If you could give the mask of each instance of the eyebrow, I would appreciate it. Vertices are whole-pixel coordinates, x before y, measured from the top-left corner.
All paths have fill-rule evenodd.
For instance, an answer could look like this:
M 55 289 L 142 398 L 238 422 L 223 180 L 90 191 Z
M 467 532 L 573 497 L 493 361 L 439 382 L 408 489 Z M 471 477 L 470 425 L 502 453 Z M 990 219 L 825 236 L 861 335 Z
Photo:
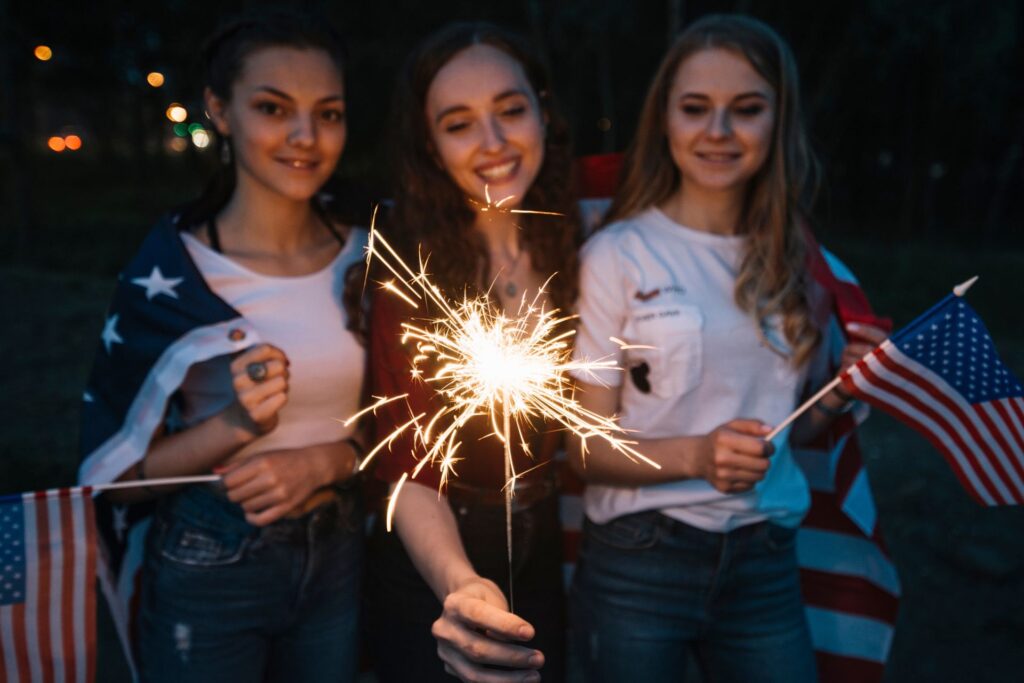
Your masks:
M 528 96 L 524 90 L 517 88 L 513 88 L 502 92 L 496 95 L 492 101 L 497 103 L 507 98 L 515 96 Z M 466 105 L 455 105 L 442 110 L 435 118 L 435 123 L 439 123 L 442 119 L 451 114 L 469 110 Z
M 263 85 L 264 86 L 259 86 L 254 90 L 265 92 L 273 95 L 279 98 L 289 101 L 294 101 L 294 98 L 285 92 L 271 86 Z M 337 101 L 344 102 L 344 98 L 341 94 L 336 94 L 320 98 L 316 103 L 321 103 Z
M 770 100 L 769 95 L 761 91 L 749 91 L 747 92 L 741 93 L 732 98 L 732 100 L 738 100 L 753 97 L 755 97 L 766 100 Z M 681 95 L 679 99 L 694 98 L 705 100 L 711 99 L 708 95 L 696 92 L 686 92 Z

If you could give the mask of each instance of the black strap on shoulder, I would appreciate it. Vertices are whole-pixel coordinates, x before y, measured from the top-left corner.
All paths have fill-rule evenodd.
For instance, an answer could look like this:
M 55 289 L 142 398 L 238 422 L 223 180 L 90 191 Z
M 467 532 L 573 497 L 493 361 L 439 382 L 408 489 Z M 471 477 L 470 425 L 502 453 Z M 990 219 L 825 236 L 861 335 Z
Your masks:
M 207 235 L 210 247 L 217 253 L 223 253 L 219 237 L 219 231 L 216 222 L 215 216 L 211 215 L 208 220 L 207 225 Z

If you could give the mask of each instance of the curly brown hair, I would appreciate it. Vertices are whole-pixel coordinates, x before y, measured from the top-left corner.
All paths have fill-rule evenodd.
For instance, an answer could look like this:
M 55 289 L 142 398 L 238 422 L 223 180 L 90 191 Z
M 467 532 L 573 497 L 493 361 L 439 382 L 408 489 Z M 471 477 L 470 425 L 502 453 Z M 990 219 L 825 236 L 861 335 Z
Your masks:
M 739 231 L 746 236 L 745 252 L 735 281 L 734 298 L 740 309 L 751 314 L 762 327 L 774 314 L 782 314 L 784 334 L 791 347 L 791 360 L 798 368 L 808 360 L 823 336 L 812 315 L 812 282 L 806 267 L 808 244 L 804 228 L 819 185 L 820 172 L 802 121 L 797 66 L 788 45 L 772 28 L 757 20 L 743 15 L 707 15 L 685 29 L 671 46 L 658 69 L 641 110 L 636 134 L 625 156 L 623 182 L 605 220 L 605 224 L 634 215 L 669 198 L 678 188 L 682 178 L 672 159 L 665 134 L 669 92 L 680 64 L 693 54 L 709 48 L 724 48 L 743 56 L 769 84 L 777 95 L 776 123 L 769 156 L 750 184 Z
M 389 231 L 413 263 L 419 251 L 428 256 L 432 280 L 449 296 L 478 295 L 486 290 L 490 261 L 482 236 L 473 229 L 475 214 L 466 197 L 444 169 L 439 167 L 431 150 L 432 138 L 425 112 L 427 91 L 438 72 L 458 53 L 474 45 L 489 45 L 519 61 L 547 119 L 543 164 L 521 204 L 525 209 L 556 212 L 561 216 L 520 215 L 518 222 L 523 249 L 528 250 L 534 270 L 545 275 L 555 274 L 547 288 L 554 305 L 562 311 L 571 310 L 577 294 L 578 248 L 581 240 L 580 225 L 572 180 L 572 151 L 568 125 L 555 106 L 548 69 L 528 42 L 512 32 L 486 22 L 452 23 L 426 39 L 409 57 L 398 80 L 392 108 L 392 159 L 394 167 L 395 201 L 386 218 Z

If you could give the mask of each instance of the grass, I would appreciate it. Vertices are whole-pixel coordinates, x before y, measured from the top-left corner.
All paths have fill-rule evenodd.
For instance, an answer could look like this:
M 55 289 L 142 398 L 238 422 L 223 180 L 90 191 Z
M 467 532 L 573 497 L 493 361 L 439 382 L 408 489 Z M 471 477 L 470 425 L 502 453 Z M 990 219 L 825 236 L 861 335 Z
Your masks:
M 1024 508 L 982 508 L 970 500 L 940 456 L 915 432 L 877 412 L 865 426 L 866 461 L 880 511 L 883 531 L 904 584 L 904 595 L 887 677 L 887 681 L 1014 681 L 1024 666 L 1024 524 Z M 5 324 L 0 339 L 0 355 L 7 360 L 0 376 L 0 414 L 4 415 L 0 444 L 0 494 L 72 484 L 75 478 L 78 404 L 102 325 L 103 314 L 114 283 L 108 275 L 76 275 L 37 268 L 1 266 L 0 297 L 5 303 Z M 861 238 L 846 236 L 823 240 L 859 275 L 878 312 L 903 325 L 969 275 L 982 274 L 969 299 L 987 322 L 1005 360 L 1019 376 L 1024 376 L 1024 316 L 1015 300 L 1021 293 L 1024 252 L 955 250 L 933 245 L 887 246 Z M 86 231 L 75 238 L 97 258 L 85 272 L 107 272 L 103 245 L 113 234 L 100 239 Z M 126 229 L 117 233 L 115 251 L 123 252 L 142 235 Z M 110 661 L 118 657 L 107 647 L 102 655 Z M 84 253 L 66 263 L 82 263 Z

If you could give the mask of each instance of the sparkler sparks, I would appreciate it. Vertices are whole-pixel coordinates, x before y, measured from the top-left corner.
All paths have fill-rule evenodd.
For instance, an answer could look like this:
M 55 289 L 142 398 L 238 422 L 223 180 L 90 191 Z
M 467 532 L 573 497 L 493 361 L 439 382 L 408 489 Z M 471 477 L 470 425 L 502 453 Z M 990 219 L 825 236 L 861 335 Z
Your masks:
M 575 332 L 565 324 L 574 316 L 563 316 L 543 306 L 544 285 L 529 302 L 524 294 L 515 317 L 495 311 L 488 295 L 451 302 L 429 278 L 422 254 L 414 271 L 376 229 L 374 215 L 367 246 L 367 268 L 375 258 L 395 278 L 378 284 L 414 309 L 429 309 L 438 316 L 421 325 L 402 322 L 402 342 L 416 344 L 411 370 L 413 376 L 432 385 L 444 399 L 443 406 L 433 414 L 412 414 L 369 452 L 359 467 L 363 471 L 382 450 L 410 429 L 425 453 L 411 471 L 402 474 L 391 495 L 386 512 L 386 529 L 391 531 L 395 508 L 403 485 L 429 466 L 438 466 L 442 490 L 454 472 L 461 444 L 460 431 L 474 416 L 486 416 L 491 422 L 491 432 L 503 445 L 504 456 L 506 531 L 510 576 L 509 599 L 512 605 L 512 504 L 517 479 L 526 472 L 516 472 L 512 454 L 513 433 L 530 456 L 523 432 L 524 423 L 534 418 L 555 422 L 581 439 L 584 459 L 587 439 L 602 438 L 624 456 L 660 469 L 659 465 L 634 449 L 627 432 L 613 419 L 584 409 L 574 396 L 568 373 L 574 371 L 588 374 L 600 383 L 593 371 L 617 367 L 613 360 L 572 361 L 570 341 Z M 379 397 L 374 404 L 346 420 L 346 425 L 386 404 L 406 397 Z M 486 208 L 517 213 L 545 213 L 501 208 L 502 202 L 492 204 L 488 193 Z
M 444 407 L 432 415 L 413 415 L 373 448 L 360 466 L 366 468 L 375 456 L 407 430 L 413 430 L 415 442 L 424 447 L 425 455 L 399 482 L 389 504 L 386 527 L 390 530 L 398 492 L 407 479 L 416 477 L 426 466 L 438 466 L 443 488 L 458 459 L 461 429 L 473 416 L 488 416 L 493 434 L 505 447 L 506 501 L 509 508 L 518 476 L 510 453 L 513 434 L 523 443 L 523 422 L 535 417 L 556 422 L 581 439 L 585 447 L 588 438 L 602 438 L 623 455 L 658 468 L 658 464 L 636 451 L 625 430 L 612 419 L 584 409 L 574 397 L 568 375 L 571 371 L 589 372 L 616 367 L 614 360 L 572 361 L 570 341 L 575 331 L 562 329 L 569 318 L 542 306 L 543 289 L 530 301 L 524 297 L 514 318 L 495 311 L 487 295 L 451 303 L 429 278 L 422 257 L 417 271 L 412 269 L 373 226 L 367 246 L 367 264 L 375 259 L 396 278 L 379 284 L 413 308 L 420 309 L 426 304 L 440 315 L 423 325 L 402 322 L 402 342 L 416 344 L 411 370 L 414 375 L 431 384 L 445 398 Z M 403 396 L 379 398 L 374 404 L 348 419 L 347 423 Z M 423 372 L 429 363 L 432 373 Z

